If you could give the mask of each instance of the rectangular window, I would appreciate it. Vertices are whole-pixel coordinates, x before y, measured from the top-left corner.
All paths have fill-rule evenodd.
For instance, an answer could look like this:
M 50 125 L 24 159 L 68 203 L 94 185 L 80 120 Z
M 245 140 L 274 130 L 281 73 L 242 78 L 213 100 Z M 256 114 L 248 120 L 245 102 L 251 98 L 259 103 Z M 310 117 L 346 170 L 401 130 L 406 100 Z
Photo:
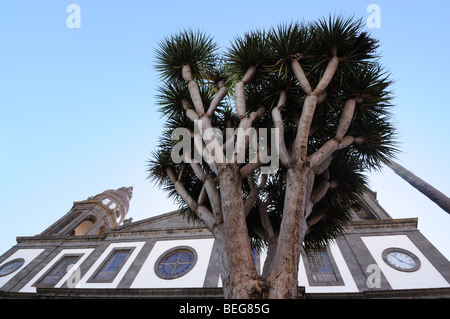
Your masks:
M 61 258 L 39 281 L 35 285 L 36 287 L 51 288 L 55 286 L 62 278 L 67 272 L 68 267 L 73 264 L 77 262 L 81 256 L 79 255 L 74 256 L 72 255 L 70 256 L 66 255 Z
M 131 249 L 122 249 L 120 250 L 114 250 L 109 256 L 94 276 L 90 281 L 93 282 L 111 283 L 117 275 L 125 263 L 131 253 Z
M 341 277 L 334 260 L 326 247 L 322 249 L 316 249 L 307 251 L 304 260 L 306 270 L 309 283 L 312 286 L 338 286 L 345 285 Z
M 332 265 L 327 252 L 326 249 L 322 249 L 316 250 L 307 253 L 307 259 L 313 282 L 330 282 L 337 281 L 337 279 Z

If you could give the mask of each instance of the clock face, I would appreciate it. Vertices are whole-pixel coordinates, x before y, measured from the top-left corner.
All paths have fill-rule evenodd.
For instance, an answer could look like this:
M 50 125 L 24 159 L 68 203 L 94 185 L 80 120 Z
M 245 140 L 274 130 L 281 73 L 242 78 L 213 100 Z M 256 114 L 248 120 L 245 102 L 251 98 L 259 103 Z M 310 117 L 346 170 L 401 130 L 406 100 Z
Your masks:
M 410 252 L 403 249 L 397 248 L 391 248 L 383 251 L 383 258 L 386 263 L 393 268 L 397 270 L 410 272 L 418 270 L 420 266 L 420 261 L 415 255 Z
M 387 254 L 387 259 L 389 263 L 399 268 L 405 269 L 409 269 L 413 268 L 416 264 L 416 263 L 412 257 L 407 254 L 400 252 L 398 252 L 394 251 Z

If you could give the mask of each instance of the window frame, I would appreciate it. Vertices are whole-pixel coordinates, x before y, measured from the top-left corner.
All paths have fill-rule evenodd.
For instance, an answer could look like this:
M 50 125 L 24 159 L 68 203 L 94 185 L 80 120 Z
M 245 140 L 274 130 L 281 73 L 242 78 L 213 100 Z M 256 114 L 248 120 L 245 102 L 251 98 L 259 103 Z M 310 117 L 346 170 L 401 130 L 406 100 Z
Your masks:
M 136 247 L 114 247 L 108 254 L 87 281 L 87 283 L 113 283 L 122 269 L 125 265 L 132 254 Z M 127 251 L 128 255 L 123 259 L 121 264 L 116 270 L 112 277 L 108 279 L 97 278 L 98 275 L 104 270 L 107 265 L 112 259 L 116 253 L 122 251 Z
M 62 255 L 41 277 L 33 283 L 32 287 L 41 288 L 54 288 L 61 280 L 67 273 L 67 266 L 65 270 L 54 283 L 48 284 L 42 284 L 41 282 L 60 265 L 65 258 L 72 257 L 76 257 L 76 260 L 72 263 L 67 265 L 69 265 L 77 264 L 83 256 L 85 254 L 77 254 L 69 253 Z
M 310 286 L 344 286 L 345 284 L 334 259 L 329 248 L 327 247 L 320 249 L 313 249 L 307 252 L 305 251 L 302 252 L 303 261 L 305 268 L 308 281 Z M 313 274 L 307 254 L 315 253 L 318 251 L 325 252 L 333 271 L 336 281 L 314 281 Z
M 187 246 L 177 246 L 167 250 L 160 255 L 156 261 L 154 267 L 154 271 L 157 277 L 158 277 L 165 280 L 170 280 L 177 279 L 184 276 L 190 272 L 195 266 L 198 260 L 198 255 L 196 251 L 193 247 Z M 159 268 L 161 262 L 172 254 L 178 251 L 179 250 L 187 250 L 193 255 L 194 259 L 190 267 L 184 272 L 180 274 L 173 276 L 169 276 L 162 274 Z
M 0 271 L 4 269 L 10 265 L 18 262 L 21 264 L 14 269 L 5 274 L 0 274 L 0 277 L 3 277 L 8 276 L 12 274 L 17 271 L 24 265 L 25 261 L 23 258 L 16 258 L 7 262 L 2 265 L 0 265 Z

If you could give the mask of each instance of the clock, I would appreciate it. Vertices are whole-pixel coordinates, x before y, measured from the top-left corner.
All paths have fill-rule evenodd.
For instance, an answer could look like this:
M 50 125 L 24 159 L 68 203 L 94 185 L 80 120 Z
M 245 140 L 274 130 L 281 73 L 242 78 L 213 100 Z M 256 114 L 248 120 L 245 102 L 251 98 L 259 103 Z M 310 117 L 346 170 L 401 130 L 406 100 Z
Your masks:
M 383 260 L 391 267 L 399 271 L 410 272 L 417 271 L 420 267 L 420 261 L 418 257 L 411 252 L 407 250 L 400 248 L 389 248 L 383 251 L 382 256 Z

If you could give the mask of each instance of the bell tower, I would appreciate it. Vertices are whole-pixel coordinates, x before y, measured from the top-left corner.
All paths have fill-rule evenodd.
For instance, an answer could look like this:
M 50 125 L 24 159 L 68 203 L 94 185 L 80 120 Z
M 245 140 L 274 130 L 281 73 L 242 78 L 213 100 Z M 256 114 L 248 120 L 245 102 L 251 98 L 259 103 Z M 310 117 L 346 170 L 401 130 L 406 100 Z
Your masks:
M 133 187 L 122 187 L 116 190 L 107 190 L 97 195 L 89 197 L 87 200 L 74 202 L 72 209 L 60 219 L 39 235 L 43 236 L 70 236 L 93 235 L 103 234 L 105 230 L 117 227 L 122 223 L 129 209 L 129 202 L 132 197 Z

